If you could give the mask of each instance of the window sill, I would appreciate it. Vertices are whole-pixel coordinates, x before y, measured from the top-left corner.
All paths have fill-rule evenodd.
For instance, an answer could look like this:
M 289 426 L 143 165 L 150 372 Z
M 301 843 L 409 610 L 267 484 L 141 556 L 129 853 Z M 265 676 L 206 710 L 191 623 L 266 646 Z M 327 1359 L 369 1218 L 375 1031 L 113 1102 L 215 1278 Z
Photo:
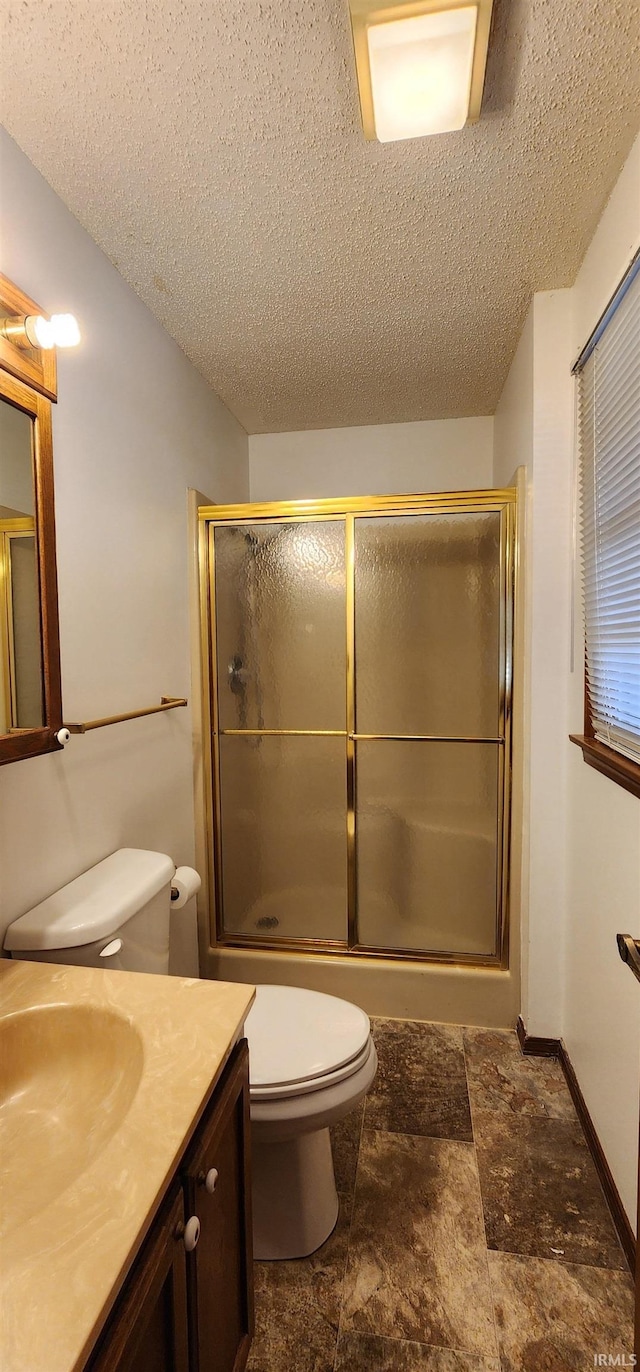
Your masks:
M 582 748 L 583 758 L 586 763 L 640 799 L 640 765 L 594 738 L 577 735 L 570 735 L 570 740 Z

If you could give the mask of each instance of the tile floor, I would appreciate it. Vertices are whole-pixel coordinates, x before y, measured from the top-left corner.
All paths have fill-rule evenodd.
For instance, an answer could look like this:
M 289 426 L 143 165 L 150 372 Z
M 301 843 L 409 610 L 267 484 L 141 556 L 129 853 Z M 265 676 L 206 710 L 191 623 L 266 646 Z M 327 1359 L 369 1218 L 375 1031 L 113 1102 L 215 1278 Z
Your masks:
M 334 1156 L 341 1207 L 337 1228 L 321 1250 L 301 1262 L 256 1263 L 256 1335 L 249 1363 L 250 1372 L 590 1372 L 596 1353 L 629 1356 L 632 1350 L 633 1285 L 564 1078 L 556 1061 L 523 1057 L 514 1033 L 380 1019 L 373 1022 L 380 1071 L 365 1105 L 344 1120 L 334 1134 Z

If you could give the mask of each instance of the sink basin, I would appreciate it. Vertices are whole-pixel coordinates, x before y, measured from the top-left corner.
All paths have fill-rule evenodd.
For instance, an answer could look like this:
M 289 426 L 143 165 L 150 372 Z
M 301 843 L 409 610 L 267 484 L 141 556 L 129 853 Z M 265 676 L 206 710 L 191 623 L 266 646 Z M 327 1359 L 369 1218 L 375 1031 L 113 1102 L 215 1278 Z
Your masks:
M 124 1016 L 107 1008 L 80 1004 L 56 1004 L 23 1010 L 0 1018 L 0 1180 L 4 1186 L 0 1234 L 6 1234 L 45 1208 L 90 1165 L 121 1124 L 137 1091 L 143 1067 L 143 1046 L 139 1032 Z

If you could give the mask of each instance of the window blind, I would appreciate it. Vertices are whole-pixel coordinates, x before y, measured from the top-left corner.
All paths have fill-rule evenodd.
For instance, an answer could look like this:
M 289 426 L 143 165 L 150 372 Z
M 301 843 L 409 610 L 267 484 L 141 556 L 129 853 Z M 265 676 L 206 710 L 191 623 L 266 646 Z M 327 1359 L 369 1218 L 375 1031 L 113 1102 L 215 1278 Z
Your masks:
M 636 260 L 595 335 L 577 363 L 579 394 L 579 446 L 587 685 L 591 723 L 596 739 L 640 763 L 640 274 Z

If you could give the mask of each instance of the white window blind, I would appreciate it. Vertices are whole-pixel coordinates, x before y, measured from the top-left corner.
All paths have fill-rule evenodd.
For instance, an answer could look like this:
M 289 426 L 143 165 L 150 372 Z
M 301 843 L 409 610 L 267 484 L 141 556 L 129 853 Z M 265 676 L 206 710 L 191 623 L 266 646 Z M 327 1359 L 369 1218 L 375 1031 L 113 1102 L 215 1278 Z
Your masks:
M 640 271 L 640 262 L 636 261 L 594 336 L 576 364 L 579 389 L 579 437 L 587 682 L 591 722 L 597 739 L 640 764 Z

